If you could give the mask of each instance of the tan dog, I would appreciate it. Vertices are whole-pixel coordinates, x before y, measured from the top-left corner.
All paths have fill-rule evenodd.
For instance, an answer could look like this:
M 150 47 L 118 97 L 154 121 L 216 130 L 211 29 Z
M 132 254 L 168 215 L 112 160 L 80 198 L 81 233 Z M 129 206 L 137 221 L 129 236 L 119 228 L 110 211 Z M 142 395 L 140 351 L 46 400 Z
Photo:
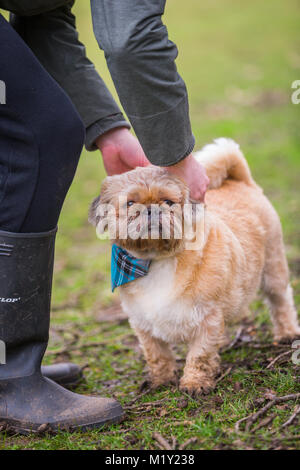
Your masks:
M 127 197 L 128 211 L 137 204 L 142 204 L 148 208 L 153 204 L 158 204 L 164 213 L 171 213 L 171 236 L 168 241 L 162 238 L 161 219 L 157 220 L 160 236 L 156 239 L 120 239 L 118 229 L 113 241 L 136 257 L 152 259 L 149 272 L 146 276 L 120 287 L 122 306 L 138 336 L 150 369 L 153 387 L 176 381 L 176 364 L 170 348 L 171 343 L 183 342 L 188 344 L 188 352 L 183 376 L 180 381 L 180 388 L 194 395 L 207 391 L 214 386 L 214 379 L 219 367 L 218 350 L 224 341 L 224 330 L 226 322 L 244 316 L 257 291 L 261 287 L 269 303 L 273 322 L 275 339 L 291 338 L 300 334 L 289 277 L 280 221 L 273 207 L 253 180 L 248 166 L 236 142 L 221 138 L 206 147 L 195 156 L 205 167 L 210 180 L 210 189 L 207 193 L 203 235 L 201 245 L 197 250 L 186 250 L 186 230 L 180 240 L 174 237 L 175 229 L 180 223 L 183 207 L 188 201 L 188 191 L 183 182 L 170 176 L 165 170 L 156 167 L 140 168 L 125 174 L 109 177 L 104 181 L 100 197 L 93 203 L 89 220 L 97 226 L 102 220 L 99 210 L 103 204 L 110 203 L 115 210 L 107 212 L 108 220 L 117 219 L 120 228 L 131 225 L 135 220 L 135 216 L 125 217 L 117 202 L 120 195 Z M 140 233 L 150 230 L 148 218 L 146 216 L 139 224 Z M 195 219 L 191 218 L 187 224 L 195 225 Z

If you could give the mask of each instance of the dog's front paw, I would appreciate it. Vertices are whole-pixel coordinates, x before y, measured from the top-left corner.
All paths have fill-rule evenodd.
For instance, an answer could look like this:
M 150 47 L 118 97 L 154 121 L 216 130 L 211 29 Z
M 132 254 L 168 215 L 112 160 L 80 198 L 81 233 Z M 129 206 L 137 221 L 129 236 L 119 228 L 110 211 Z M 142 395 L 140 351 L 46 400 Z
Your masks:
M 295 340 L 299 340 L 300 338 L 300 327 L 296 327 L 296 328 L 290 330 L 284 331 L 277 331 L 275 335 L 274 336 L 275 341 L 285 344 L 289 344 Z
M 183 377 L 180 382 L 180 387 L 179 387 L 182 392 L 186 393 L 191 396 L 191 397 L 196 398 L 202 395 L 206 395 L 212 391 L 214 389 L 215 385 L 215 381 L 213 379 L 206 377 L 202 377 L 198 379 L 200 380 L 192 380 L 194 381 L 187 380 Z
M 178 387 L 178 378 L 175 373 L 174 375 L 167 377 L 150 377 L 152 378 L 146 380 L 141 384 L 140 389 L 141 391 L 150 390 L 148 391 L 153 391 L 158 389 L 162 387 L 174 386 Z

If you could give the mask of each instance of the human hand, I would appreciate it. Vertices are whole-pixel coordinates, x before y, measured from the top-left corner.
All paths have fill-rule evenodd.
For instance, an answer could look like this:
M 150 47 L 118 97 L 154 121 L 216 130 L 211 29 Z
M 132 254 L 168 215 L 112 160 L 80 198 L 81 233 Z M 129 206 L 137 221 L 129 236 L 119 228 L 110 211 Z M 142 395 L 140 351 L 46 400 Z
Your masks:
M 209 179 L 207 175 L 204 167 L 190 154 L 190 155 L 178 163 L 174 165 L 167 167 L 166 168 L 170 174 L 180 178 L 187 184 L 190 190 L 190 199 L 194 202 L 204 202 L 206 192 L 208 188 L 209 183 Z
M 127 128 L 123 127 L 124 128 L 116 128 L 107 132 L 98 138 L 95 143 L 101 151 L 106 172 L 108 176 L 119 174 L 129 171 L 139 166 L 142 167 L 147 166 L 151 163 L 147 159 L 137 138 L 133 136 Z

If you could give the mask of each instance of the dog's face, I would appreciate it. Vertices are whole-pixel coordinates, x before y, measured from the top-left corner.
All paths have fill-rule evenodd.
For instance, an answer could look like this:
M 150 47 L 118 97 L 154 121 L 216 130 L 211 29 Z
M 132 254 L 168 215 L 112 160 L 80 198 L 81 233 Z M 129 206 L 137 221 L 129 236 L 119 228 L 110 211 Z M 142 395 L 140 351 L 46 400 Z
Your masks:
M 148 259 L 169 256 L 184 249 L 184 215 L 183 206 L 189 202 L 189 191 L 185 184 L 179 179 L 170 176 L 167 171 L 161 168 L 151 166 L 144 168 L 137 168 L 127 173 L 106 178 L 103 183 L 100 196 L 94 200 L 90 208 L 89 221 L 96 226 L 99 234 L 108 228 L 112 240 L 137 257 Z

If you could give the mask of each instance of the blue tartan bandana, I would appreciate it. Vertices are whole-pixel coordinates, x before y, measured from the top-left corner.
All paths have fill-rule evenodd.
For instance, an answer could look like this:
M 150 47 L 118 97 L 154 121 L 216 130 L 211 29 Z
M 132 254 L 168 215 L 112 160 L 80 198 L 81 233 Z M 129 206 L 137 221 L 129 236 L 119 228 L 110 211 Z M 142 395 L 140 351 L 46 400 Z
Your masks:
M 144 276 L 148 273 L 151 262 L 152 261 L 148 260 L 138 259 L 132 256 L 125 250 L 121 248 L 115 244 L 112 245 L 111 270 L 111 277 L 112 293 L 115 288 Z

